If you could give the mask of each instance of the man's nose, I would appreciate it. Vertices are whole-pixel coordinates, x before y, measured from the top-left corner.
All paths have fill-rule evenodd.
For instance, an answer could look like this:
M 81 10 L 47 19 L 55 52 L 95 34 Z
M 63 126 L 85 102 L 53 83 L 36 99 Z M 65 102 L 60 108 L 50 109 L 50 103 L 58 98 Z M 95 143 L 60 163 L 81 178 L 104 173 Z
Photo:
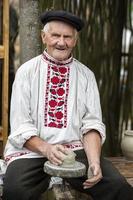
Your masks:
M 64 37 L 60 37 L 58 41 L 58 45 L 62 46 L 65 45 L 65 41 Z

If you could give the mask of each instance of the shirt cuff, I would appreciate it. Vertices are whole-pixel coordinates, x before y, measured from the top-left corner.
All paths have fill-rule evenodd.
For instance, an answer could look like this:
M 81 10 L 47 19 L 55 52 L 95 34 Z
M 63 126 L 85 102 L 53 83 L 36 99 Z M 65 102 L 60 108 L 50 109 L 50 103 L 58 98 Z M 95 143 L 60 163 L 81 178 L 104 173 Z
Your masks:
M 91 126 L 87 127 L 87 126 L 83 128 L 82 127 L 82 132 L 81 139 L 83 136 L 84 135 L 90 131 L 90 130 L 94 130 L 98 131 L 101 137 L 101 143 L 103 144 L 105 142 L 106 136 L 105 131 L 105 127 L 103 123 L 102 126 L 97 126 L 99 125 L 95 126 L 97 125 L 93 126 L 89 127 Z

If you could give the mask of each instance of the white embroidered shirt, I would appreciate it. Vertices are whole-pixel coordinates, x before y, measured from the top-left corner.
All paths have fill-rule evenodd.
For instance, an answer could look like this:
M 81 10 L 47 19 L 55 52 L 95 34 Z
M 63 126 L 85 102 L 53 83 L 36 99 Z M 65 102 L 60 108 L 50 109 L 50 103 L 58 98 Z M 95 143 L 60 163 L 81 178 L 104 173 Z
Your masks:
M 105 139 L 105 127 L 102 121 L 100 101 L 96 81 L 92 71 L 81 63 L 72 57 L 63 62 L 58 62 L 50 56 L 44 51 L 44 53 L 36 57 L 25 63 L 18 69 L 13 86 L 11 102 L 11 112 L 10 116 L 11 132 L 8 138 L 4 153 L 5 159 L 8 163 L 16 159 L 23 158 L 40 157 L 42 156 L 23 147 L 24 143 L 32 136 L 38 136 L 52 144 L 60 143 L 74 150 L 83 148 L 82 145 L 82 136 L 90 130 L 95 129 L 101 134 L 102 142 L 103 143 Z

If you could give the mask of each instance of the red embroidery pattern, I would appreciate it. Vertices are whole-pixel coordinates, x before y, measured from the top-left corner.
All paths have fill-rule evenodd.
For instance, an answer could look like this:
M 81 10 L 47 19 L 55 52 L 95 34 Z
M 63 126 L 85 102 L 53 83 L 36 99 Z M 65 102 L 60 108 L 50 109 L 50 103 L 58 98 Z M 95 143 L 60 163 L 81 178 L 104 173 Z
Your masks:
M 11 160 L 13 158 L 21 156 L 28 154 L 30 153 L 28 152 L 18 152 L 14 153 L 10 155 L 5 157 L 5 161 L 7 162 Z
M 83 145 L 81 144 L 67 144 L 63 145 L 63 146 L 70 149 L 83 148 Z
M 49 58 L 51 57 L 44 51 L 45 52 L 41 55 L 43 55 L 43 59 L 47 61 L 56 65 L 62 66 L 63 65 L 64 67 L 64 63 L 62 62 L 58 62 L 53 60 L 53 58 Z M 65 60 L 65 65 L 67 65 L 72 62 L 73 58 L 74 57 L 70 57 L 67 62 Z
M 48 65 L 47 83 L 46 88 L 45 102 L 44 119 L 44 125 L 48 127 L 65 128 L 67 125 L 67 103 L 69 88 L 69 74 L 70 68 L 67 66 L 62 66 Z

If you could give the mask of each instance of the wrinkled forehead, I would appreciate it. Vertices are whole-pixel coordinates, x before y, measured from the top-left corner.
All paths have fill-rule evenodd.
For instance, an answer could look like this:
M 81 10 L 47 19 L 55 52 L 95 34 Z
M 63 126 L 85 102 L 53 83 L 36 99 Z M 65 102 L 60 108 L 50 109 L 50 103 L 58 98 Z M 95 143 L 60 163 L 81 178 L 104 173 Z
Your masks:
M 61 21 L 57 20 L 54 20 L 49 22 L 44 26 L 49 26 L 50 29 L 59 28 L 63 28 L 68 29 L 73 31 L 77 31 L 74 27 L 66 22 Z
M 69 24 L 65 23 L 67 22 L 58 21 L 60 20 L 56 20 L 49 22 L 45 25 L 44 26 L 43 31 L 46 32 L 61 32 L 65 34 L 71 35 L 74 34 L 74 36 L 77 36 L 78 32 L 77 31 L 74 27 Z

